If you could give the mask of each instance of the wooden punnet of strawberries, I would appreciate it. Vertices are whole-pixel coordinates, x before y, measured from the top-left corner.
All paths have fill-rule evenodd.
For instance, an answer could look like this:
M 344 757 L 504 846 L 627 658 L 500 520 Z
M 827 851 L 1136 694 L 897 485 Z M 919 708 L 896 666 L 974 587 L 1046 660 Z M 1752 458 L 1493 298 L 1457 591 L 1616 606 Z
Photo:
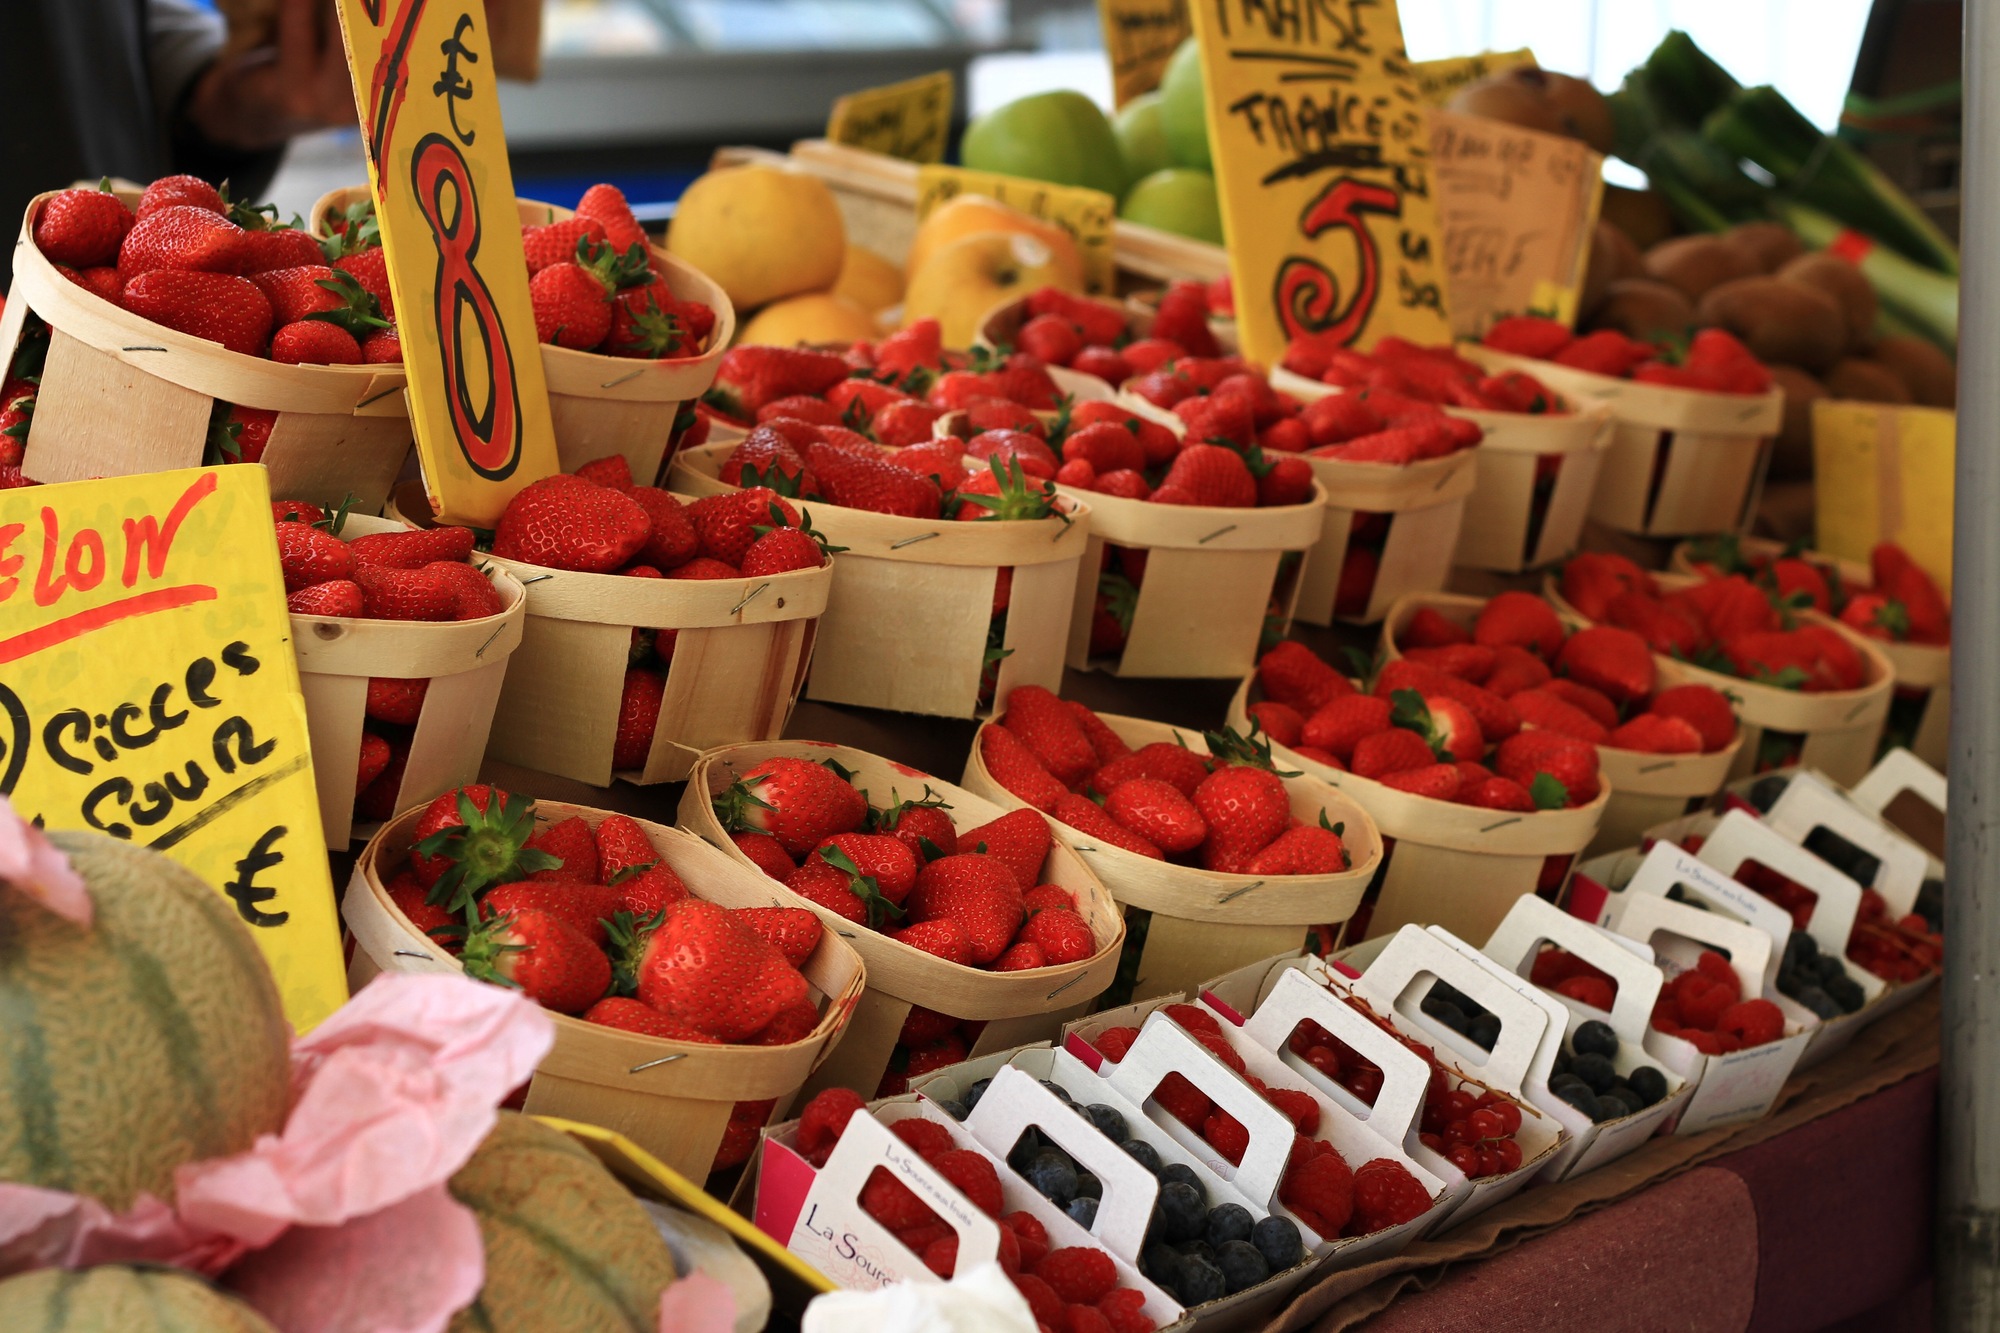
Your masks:
M 1161 294 L 1154 317 L 1144 337 L 1132 337 L 1128 312 L 1116 305 L 1047 286 L 1025 297 L 1021 327 L 1011 335 L 1014 347 L 1049 364 L 1088 374 L 1116 387 L 1147 368 L 1188 357 L 1217 357 L 1223 350 L 1209 326 L 1210 300 L 1207 286 L 1194 282 L 1174 282 Z
M 1855 632 L 1880 641 L 1943 647 L 1950 643 L 1950 608 L 1936 582 L 1896 543 L 1879 543 L 1870 551 L 1870 584 L 1844 580 L 1839 565 L 1823 559 L 1809 559 L 1793 550 L 1770 556 L 1745 551 L 1734 536 L 1724 536 L 1693 544 L 1689 553 L 1697 573 L 1710 580 L 1746 579 L 1781 605 L 1794 610 L 1811 609 L 1834 617 Z
M 1578 336 L 1558 320 L 1518 315 L 1495 323 L 1482 338 L 1483 345 L 1496 351 L 1552 363 L 1566 368 L 1643 384 L 1727 394 L 1760 395 L 1769 392 L 1772 381 L 1768 370 L 1735 336 L 1720 328 L 1699 329 L 1684 347 L 1635 339 L 1617 330 L 1603 329 Z

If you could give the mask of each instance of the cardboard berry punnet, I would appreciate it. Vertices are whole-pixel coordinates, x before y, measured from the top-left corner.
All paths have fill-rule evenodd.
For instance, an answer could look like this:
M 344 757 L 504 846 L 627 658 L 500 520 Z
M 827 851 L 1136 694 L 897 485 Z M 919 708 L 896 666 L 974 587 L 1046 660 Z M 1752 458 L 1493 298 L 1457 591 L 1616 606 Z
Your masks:
M 1790 776 L 1784 791 L 1762 819 L 1769 828 L 1802 846 L 1824 829 L 1876 859 L 1879 868 L 1870 882 L 1861 886 L 1879 891 L 1897 916 L 1914 911 L 1925 877 L 1942 873 L 1942 863 L 1933 864 L 1927 851 L 1889 827 L 1861 804 L 1859 791 L 1843 794 L 1818 773 L 1802 771 Z M 1892 753 L 1877 769 L 1888 769 L 1895 757 Z
M 1929 858 L 1930 873 L 1937 877 L 1943 874 L 1944 828 L 1948 789 L 1946 778 L 1937 768 L 1900 747 L 1889 751 L 1862 780 L 1847 791 L 1847 799 L 1859 810 L 1923 850 Z

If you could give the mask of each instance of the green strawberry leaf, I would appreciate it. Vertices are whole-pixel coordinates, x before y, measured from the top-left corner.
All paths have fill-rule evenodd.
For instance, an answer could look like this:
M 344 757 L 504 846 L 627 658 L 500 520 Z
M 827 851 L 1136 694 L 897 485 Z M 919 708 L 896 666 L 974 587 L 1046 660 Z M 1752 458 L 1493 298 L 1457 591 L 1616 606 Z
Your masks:
M 1564 808 L 1568 802 L 1569 793 L 1564 783 L 1547 773 L 1537 773 L 1530 787 L 1530 795 L 1535 804 L 1537 810 L 1555 810 Z

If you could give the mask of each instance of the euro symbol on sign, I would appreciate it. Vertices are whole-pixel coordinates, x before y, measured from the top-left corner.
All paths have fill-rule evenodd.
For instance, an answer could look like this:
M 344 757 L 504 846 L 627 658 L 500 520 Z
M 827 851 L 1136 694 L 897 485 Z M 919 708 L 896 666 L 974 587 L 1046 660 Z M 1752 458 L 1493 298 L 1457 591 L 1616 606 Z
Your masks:
M 448 116 L 454 133 L 462 144 L 469 146 L 474 142 L 475 132 L 463 130 L 456 120 L 457 104 L 472 97 L 472 84 L 458 68 L 460 58 L 475 65 L 480 57 L 464 44 L 465 34 L 474 25 L 469 14 L 460 14 L 452 37 L 441 44 L 440 50 L 446 57 L 446 64 L 433 88 L 433 94 L 447 98 Z
M 225 884 L 225 891 L 235 903 L 242 918 L 252 926 L 273 927 L 284 924 L 288 920 L 289 912 L 266 913 L 257 905 L 276 897 L 276 889 L 255 885 L 255 876 L 261 870 L 275 867 L 285 860 L 284 854 L 271 851 L 271 846 L 289 830 L 280 824 L 269 829 L 257 840 L 248 854 L 235 863 L 236 878 Z

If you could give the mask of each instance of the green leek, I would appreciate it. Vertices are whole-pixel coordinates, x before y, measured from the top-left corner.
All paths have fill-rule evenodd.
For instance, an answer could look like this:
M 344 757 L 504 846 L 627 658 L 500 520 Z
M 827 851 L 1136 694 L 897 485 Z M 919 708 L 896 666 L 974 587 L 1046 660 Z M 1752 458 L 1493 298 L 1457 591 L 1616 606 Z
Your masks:
M 1644 72 L 1661 120 L 1692 128 L 1700 125 L 1704 119 L 1741 91 L 1741 84 L 1722 66 L 1710 57 L 1684 31 L 1670 30 L 1640 68 Z
M 1884 314 L 1955 354 L 1958 319 L 1958 281 L 1908 260 L 1882 244 L 1874 244 L 1854 263 L 1875 289 Z M 1807 246 L 1816 250 L 1830 248 L 1845 234 L 1855 231 L 1828 215 L 1796 202 L 1779 201 L 1776 207 L 1781 218 Z

